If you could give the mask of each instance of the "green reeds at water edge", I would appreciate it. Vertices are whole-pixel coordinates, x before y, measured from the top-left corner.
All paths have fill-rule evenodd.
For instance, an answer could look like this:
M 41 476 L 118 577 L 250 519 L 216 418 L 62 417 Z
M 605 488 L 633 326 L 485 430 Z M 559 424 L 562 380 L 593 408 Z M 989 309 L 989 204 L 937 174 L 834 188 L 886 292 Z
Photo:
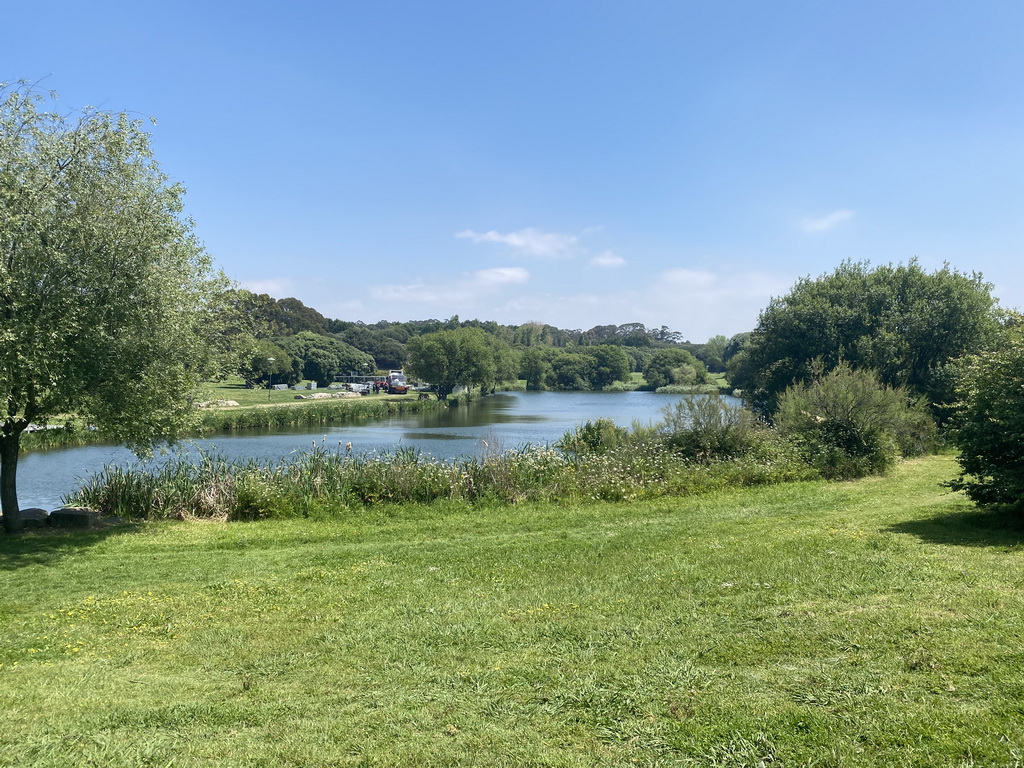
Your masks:
M 380 399 L 351 401 L 347 400 L 327 400 L 261 408 L 229 409 L 212 410 L 204 413 L 199 430 L 201 434 L 259 428 L 315 426 L 381 418 L 404 413 L 445 408 L 446 404 L 432 397 L 428 399 Z
M 812 471 L 798 461 L 780 461 L 778 456 L 731 459 L 708 463 L 689 460 L 655 443 L 647 446 L 625 445 L 599 453 L 573 454 L 549 447 L 528 446 L 494 455 L 442 462 L 410 449 L 371 455 L 354 455 L 342 448 L 330 449 L 321 445 L 287 462 L 230 462 L 208 454 L 197 462 L 179 458 L 153 470 L 109 467 L 91 478 L 67 502 L 92 508 L 104 514 L 137 519 L 206 517 L 233 520 L 327 516 L 382 504 L 428 503 L 447 500 L 476 505 L 545 501 L 565 504 L 586 500 L 620 501 L 695 494 L 727 487 L 769 484 L 815 476 Z

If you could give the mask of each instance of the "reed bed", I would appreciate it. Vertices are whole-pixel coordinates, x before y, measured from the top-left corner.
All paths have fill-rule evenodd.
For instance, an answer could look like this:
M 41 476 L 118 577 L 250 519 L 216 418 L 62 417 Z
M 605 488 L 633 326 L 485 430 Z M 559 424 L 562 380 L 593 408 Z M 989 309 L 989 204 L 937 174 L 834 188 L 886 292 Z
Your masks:
M 349 446 L 332 448 L 324 442 L 284 462 L 230 462 L 213 455 L 201 455 L 199 460 L 177 458 L 156 469 L 110 467 L 86 482 L 68 501 L 110 515 L 132 518 L 213 517 L 231 520 L 322 516 L 383 504 L 427 504 L 444 500 L 476 505 L 509 504 L 531 501 L 571 504 L 581 501 L 635 501 L 670 496 L 685 496 L 731 488 L 818 478 L 795 444 L 759 422 L 748 412 L 715 397 L 684 401 L 665 409 L 662 423 L 623 428 L 606 419 L 588 422 L 569 432 L 553 446 L 525 446 L 509 451 L 488 450 L 483 457 L 468 456 L 452 462 L 440 461 L 409 448 L 377 454 L 354 454 Z
M 404 399 L 342 400 L 326 400 L 268 407 L 212 410 L 203 413 L 199 434 L 236 431 L 245 429 L 314 426 L 378 419 L 405 413 L 434 410 L 446 407 L 446 404 L 433 398 L 424 400 L 410 398 Z
M 233 520 L 328 516 L 384 504 L 427 504 L 444 500 L 483 506 L 538 501 L 568 504 L 586 500 L 623 501 L 698 494 L 731 487 L 771 484 L 814 477 L 814 472 L 796 458 L 770 453 L 710 461 L 696 461 L 655 443 L 645 445 L 625 444 L 597 452 L 572 453 L 551 446 L 527 446 L 484 457 L 467 457 L 451 462 L 439 461 L 409 448 L 378 454 L 358 455 L 320 445 L 286 462 L 231 462 L 208 454 L 196 460 L 175 459 L 156 469 L 109 467 L 88 480 L 67 502 L 92 508 L 103 514 L 135 519 L 214 518 Z
M 23 433 L 19 445 L 20 452 L 39 451 L 104 442 L 108 440 L 102 433 L 74 420 L 68 420 L 61 428 L 51 429 L 44 429 Z

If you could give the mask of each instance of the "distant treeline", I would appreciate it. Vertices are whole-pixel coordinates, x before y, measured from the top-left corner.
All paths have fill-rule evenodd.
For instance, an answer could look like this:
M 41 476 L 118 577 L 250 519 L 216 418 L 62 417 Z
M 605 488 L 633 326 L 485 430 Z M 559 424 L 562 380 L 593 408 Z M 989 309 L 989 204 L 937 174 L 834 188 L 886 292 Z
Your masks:
M 446 320 L 432 319 L 402 322 L 382 321 L 370 324 L 329 318 L 295 298 L 274 299 L 268 295 L 239 290 L 235 295 L 236 309 L 257 341 L 251 355 L 246 355 L 239 372 L 251 386 L 264 386 L 273 378 L 275 383 L 293 383 L 305 378 L 329 383 L 338 374 L 405 368 L 409 360 L 408 341 L 438 331 L 475 327 L 516 350 L 542 350 L 545 361 L 563 360 L 567 359 L 554 351 L 571 352 L 607 345 L 619 347 L 625 355 L 628 372 L 644 372 L 660 350 L 675 349 L 689 353 L 710 372 L 723 372 L 731 356 L 738 352 L 747 333 L 731 338 L 720 335 L 698 344 L 685 339 L 681 333 L 664 326 L 649 329 L 642 323 L 596 326 L 587 330 L 558 328 L 537 322 L 505 326 L 494 321 L 462 320 L 456 315 Z M 571 382 L 585 383 L 586 377 L 564 375 L 560 378 L 548 377 L 545 387 L 574 388 Z M 537 354 L 522 356 L 524 368 L 518 378 L 536 380 Z

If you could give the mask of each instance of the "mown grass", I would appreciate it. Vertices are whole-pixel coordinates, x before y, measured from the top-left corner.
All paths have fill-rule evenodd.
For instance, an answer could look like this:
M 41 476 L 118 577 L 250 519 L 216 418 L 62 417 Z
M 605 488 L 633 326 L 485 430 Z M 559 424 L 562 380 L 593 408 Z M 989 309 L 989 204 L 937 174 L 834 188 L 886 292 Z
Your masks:
M 336 518 L 245 523 L 162 522 L 90 532 L 37 534 L 0 539 L 0 706 L 6 714 L 0 734 L 0 766 L 424 766 L 814 765 L 1019 766 L 1024 752 L 1024 652 L 1021 645 L 1024 531 L 1017 520 L 980 513 L 937 485 L 956 471 L 950 458 L 932 457 L 903 464 L 891 476 L 841 484 L 801 483 L 637 503 L 527 504 L 478 508 L 459 502 L 353 510 Z

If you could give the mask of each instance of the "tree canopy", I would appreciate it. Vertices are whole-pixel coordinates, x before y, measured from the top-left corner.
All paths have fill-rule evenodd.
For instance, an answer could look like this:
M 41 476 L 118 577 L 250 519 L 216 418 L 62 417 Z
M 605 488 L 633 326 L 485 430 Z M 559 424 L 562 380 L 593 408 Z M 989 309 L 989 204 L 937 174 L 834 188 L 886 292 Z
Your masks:
M 959 450 L 960 477 L 949 484 L 956 490 L 963 490 L 972 500 L 982 505 L 1006 504 L 1024 508 L 1024 318 L 1014 316 L 997 348 L 969 358 L 962 368 L 958 388 L 959 399 L 954 418 L 953 441 Z
M 309 331 L 303 331 L 297 334 L 279 339 L 275 342 L 299 363 L 301 375 L 305 378 L 316 381 L 320 386 L 325 386 L 334 381 L 339 374 L 366 372 L 374 371 L 375 365 L 373 357 L 334 337 L 326 336 Z
M 644 378 L 651 387 L 657 388 L 672 385 L 690 385 L 704 383 L 708 380 L 707 369 L 703 363 L 686 350 L 670 348 L 657 351 L 647 364 L 643 370 Z
M 874 369 L 886 386 L 905 386 L 940 403 L 948 398 L 941 370 L 950 361 L 985 348 L 998 328 L 995 299 L 979 274 L 966 275 L 946 266 L 929 274 L 914 259 L 906 265 L 871 267 L 865 262 L 845 262 L 832 273 L 815 279 L 803 278 L 782 298 L 773 299 L 763 313 L 745 348 L 730 363 L 733 381 L 762 412 L 771 413 L 780 394 L 791 384 L 811 381 L 816 360 L 829 371 L 845 360 L 853 367 Z
M 428 382 L 433 386 L 438 399 L 445 399 L 459 386 L 469 387 L 478 385 L 485 389 L 493 387 L 499 381 L 514 377 L 517 363 L 511 348 L 478 328 L 469 327 L 443 330 L 417 337 L 409 340 L 409 373 Z
M 70 116 L 45 111 L 45 98 L 29 86 L 0 87 L 0 399 L 0 497 L 6 531 L 22 528 L 15 484 L 20 437 L 29 424 L 72 413 L 101 427 L 111 439 L 125 442 L 140 452 L 160 439 L 174 439 L 190 426 L 196 414 L 191 398 L 201 381 L 215 372 L 212 316 L 227 285 L 212 269 L 182 210 L 182 187 L 169 182 L 154 160 L 141 122 L 123 114 L 89 110 Z
M 261 339 L 256 342 L 255 349 L 249 358 L 243 362 L 239 369 L 241 375 L 246 386 L 250 387 L 274 384 L 295 384 L 298 380 L 298 374 L 294 370 L 291 357 L 283 348 L 266 339 Z

